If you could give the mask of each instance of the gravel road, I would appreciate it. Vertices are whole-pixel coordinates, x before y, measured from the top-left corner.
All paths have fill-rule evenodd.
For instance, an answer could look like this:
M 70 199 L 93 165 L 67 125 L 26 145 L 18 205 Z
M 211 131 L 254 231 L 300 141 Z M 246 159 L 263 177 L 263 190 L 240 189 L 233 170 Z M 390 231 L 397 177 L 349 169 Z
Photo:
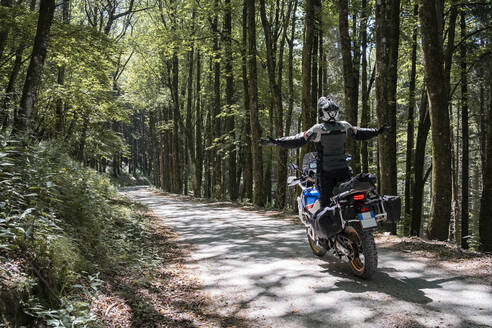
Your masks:
M 124 190 L 125 195 L 146 205 L 178 233 L 180 242 L 193 248 L 193 256 L 187 265 L 190 270 L 195 270 L 205 291 L 216 301 L 218 311 L 222 314 L 232 314 L 252 320 L 252 326 L 265 327 L 492 327 L 492 286 L 436 268 L 424 259 L 403 257 L 400 253 L 379 248 L 379 270 L 369 282 L 352 276 L 348 265 L 328 254 L 320 260 L 311 253 L 303 227 L 281 219 L 262 216 L 259 212 L 191 201 L 178 200 L 170 196 L 164 196 L 143 187 L 132 187 Z

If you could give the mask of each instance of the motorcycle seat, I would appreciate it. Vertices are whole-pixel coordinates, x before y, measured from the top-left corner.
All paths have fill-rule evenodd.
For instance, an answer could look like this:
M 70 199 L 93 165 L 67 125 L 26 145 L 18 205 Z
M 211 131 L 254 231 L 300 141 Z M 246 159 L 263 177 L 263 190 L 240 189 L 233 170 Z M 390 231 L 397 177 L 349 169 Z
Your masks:
M 336 185 L 333 190 L 333 194 L 336 195 L 345 192 L 349 191 L 358 192 L 365 192 L 371 190 L 375 187 L 376 177 L 375 175 L 367 173 L 360 173 L 345 182 L 342 182 Z

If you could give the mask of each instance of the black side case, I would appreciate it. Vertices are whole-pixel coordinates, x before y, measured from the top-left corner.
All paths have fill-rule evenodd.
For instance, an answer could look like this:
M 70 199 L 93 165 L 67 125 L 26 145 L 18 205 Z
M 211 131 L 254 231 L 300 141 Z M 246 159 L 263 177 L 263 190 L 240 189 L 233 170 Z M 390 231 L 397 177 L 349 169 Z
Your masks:
M 387 213 L 387 220 L 392 221 L 390 222 L 396 223 L 400 221 L 401 217 L 401 198 L 398 196 L 390 196 L 387 195 L 383 196 L 383 204 L 384 208 Z
M 326 239 L 331 237 L 339 233 L 342 229 L 340 211 L 339 207 L 327 207 L 323 209 L 323 210 L 315 219 L 315 228 L 317 232 L 320 237 Z

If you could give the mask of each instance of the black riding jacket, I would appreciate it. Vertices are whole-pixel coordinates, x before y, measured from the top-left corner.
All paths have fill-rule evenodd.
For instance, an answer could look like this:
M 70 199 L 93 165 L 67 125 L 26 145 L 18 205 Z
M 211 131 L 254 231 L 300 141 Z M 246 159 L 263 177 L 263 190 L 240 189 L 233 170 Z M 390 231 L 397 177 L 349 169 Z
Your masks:
M 378 129 L 353 127 L 350 123 L 343 121 L 336 121 L 334 122 L 326 122 L 315 125 L 308 130 L 297 134 L 293 136 L 282 137 L 275 140 L 276 145 L 289 149 L 298 148 L 306 144 L 310 141 L 314 142 L 316 151 L 318 152 L 319 165 L 324 172 L 332 170 L 346 168 L 347 164 L 345 150 L 345 141 L 349 136 L 357 140 L 366 140 L 379 135 Z

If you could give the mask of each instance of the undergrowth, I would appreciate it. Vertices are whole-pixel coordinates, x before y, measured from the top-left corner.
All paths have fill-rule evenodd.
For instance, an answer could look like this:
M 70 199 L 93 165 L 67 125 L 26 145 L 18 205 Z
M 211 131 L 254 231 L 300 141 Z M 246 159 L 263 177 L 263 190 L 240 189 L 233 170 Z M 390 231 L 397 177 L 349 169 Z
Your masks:
M 140 246 L 149 233 L 142 222 L 141 209 L 120 197 L 109 178 L 81 165 L 69 157 L 60 145 L 49 143 L 27 146 L 0 135 L 0 327 L 32 326 L 36 325 L 58 327 L 79 327 L 98 326 L 95 316 L 90 312 L 90 305 L 102 284 L 101 275 L 108 272 L 118 265 L 130 265 L 134 261 L 144 261 L 148 259 L 138 257 Z

